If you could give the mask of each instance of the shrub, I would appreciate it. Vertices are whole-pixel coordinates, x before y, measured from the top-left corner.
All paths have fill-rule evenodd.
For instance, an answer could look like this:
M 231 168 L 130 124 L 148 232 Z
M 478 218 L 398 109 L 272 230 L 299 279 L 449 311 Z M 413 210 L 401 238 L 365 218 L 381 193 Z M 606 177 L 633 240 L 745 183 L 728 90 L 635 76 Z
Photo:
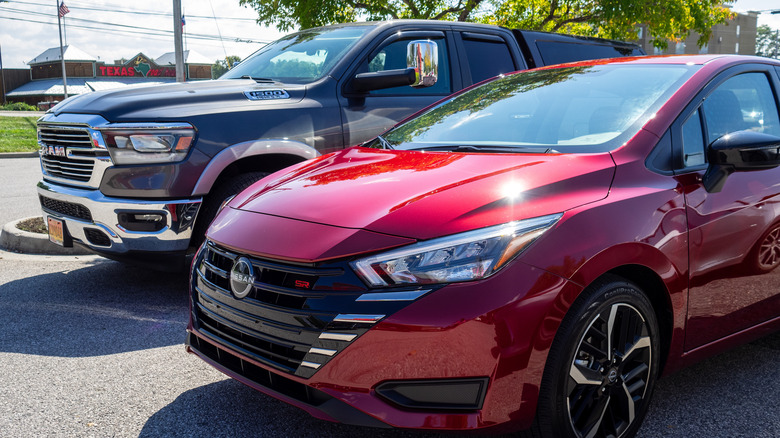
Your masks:
M 13 103 L 9 103 L 0 107 L 3 111 L 36 111 L 40 110 L 36 107 L 22 102 L 17 102 Z

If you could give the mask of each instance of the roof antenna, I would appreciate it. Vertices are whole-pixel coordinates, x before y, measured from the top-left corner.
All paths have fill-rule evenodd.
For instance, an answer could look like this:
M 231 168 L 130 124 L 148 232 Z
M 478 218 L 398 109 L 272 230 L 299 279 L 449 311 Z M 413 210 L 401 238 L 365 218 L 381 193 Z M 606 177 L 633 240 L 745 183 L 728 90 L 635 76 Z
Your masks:
M 219 26 L 218 21 L 217 21 L 213 7 L 212 0 L 208 0 L 212 11 L 212 16 L 213 16 L 220 40 L 228 69 L 232 68 L 228 59 L 228 55 L 227 55 L 224 43 Z

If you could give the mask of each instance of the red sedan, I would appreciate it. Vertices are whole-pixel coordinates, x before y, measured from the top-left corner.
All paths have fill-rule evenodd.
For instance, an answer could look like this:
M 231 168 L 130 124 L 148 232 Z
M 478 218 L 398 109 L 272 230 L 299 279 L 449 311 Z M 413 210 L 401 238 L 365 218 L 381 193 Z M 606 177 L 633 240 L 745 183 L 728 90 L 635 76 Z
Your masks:
M 533 429 L 544 437 L 633 437 L 646 413 L 657 378 L 703 358 L 780 329 L 780 205 L 780 62 L 752 56 L 643 57 L 571 64 L 503 76 L 443 100 L 364 145 L 314 159 L 265 178 L 228 202 L 215 219 L 193 264 L 188 349 L 216 368 L 256 389 L 303 408 L 319 418 L 369 426 L 450 430 L 481 429 L 489 431 Z

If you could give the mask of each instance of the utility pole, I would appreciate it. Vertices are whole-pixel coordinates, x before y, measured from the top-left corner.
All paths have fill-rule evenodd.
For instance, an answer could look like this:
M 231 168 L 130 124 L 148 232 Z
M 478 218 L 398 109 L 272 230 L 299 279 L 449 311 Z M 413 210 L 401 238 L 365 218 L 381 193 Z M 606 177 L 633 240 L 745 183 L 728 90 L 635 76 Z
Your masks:
M 176 82 L 185 82 L 184 58 L 183 54 L 182 33 L 181 0 L 173 0 L 173 10 L 174 32 L 175 65 L 176 71 Z
M 66 73 L 66 69 L 64 57 L 63 40 L 61 19 L 63 15 L 60 10 L 60 0 L 55 0 L 57 12 L 59 33 L 60 47 L 61 62 L 63 83 L 64 89 L 64 98 L 67 99 L 68 97 L 67 84 Z
M 2 82 L 3 98 L 2 102 L 4 106 L 5 105 L 7 104 L 6 95 L 7 91 L 6 90 L 4 71 L 4 70 L 2 62 L 1 45 L 0 47 L 0 77 L 2 77 Z

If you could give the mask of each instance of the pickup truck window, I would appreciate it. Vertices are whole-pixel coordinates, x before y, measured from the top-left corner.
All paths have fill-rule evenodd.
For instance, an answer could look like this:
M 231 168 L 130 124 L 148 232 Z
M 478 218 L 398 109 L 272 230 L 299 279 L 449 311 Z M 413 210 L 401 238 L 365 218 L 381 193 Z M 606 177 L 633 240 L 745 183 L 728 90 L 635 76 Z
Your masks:
M 431 40 L 437 43 L 438 48 L 439 66 L 437 83 L 431 87 L 419 88 L 413 88 L 408 86 L 404 86 L 372 91 L 370 95 L 404 95 L 427 94 L 439 94 L 446 95 L 452 92 L 449 59 L 446 42 L 443 38 L 433 39 Z M 368 61 L 368 71 L 373 72 L 397 69 L 403 69 L 407 67 L 407 45 L 412 40 L 397 40 L 382 48 L 378 54 Z
M 470 71 L 472 84 L 496 76 L 499 74 L 509 73 L 517 70 L 510 51 L 506 43 L 499 41 L 490 41 L 467 38 L 464 37 L 463 42 L 466 51 L 467 63 Z
M 600 44 L 575 43 L 555 41 L 537 41 L 536 45 L 539 50 L 545 65 L 551 65 L 590 59 L 597 59 L 630 56 L 641 56 L 645 54 L 637 47 L 620 47 L 612 45 Z
M 468 152 L 515 152 L 519 150 L 559 152 L 605 152 L 618 147 L 637 132 L 659 107 L 698 67 L 682 65 L 657 66 L 585 66 L 527 71 L 497 79 L 453 97 L 384 135 L 385 147 L 408 150 L 450 150 Z
M 221 79 L 235 79 L 248 76 L 254 78 L 291 83 L 307 83 L 312 82 L 326 75 L 337 61 L 369 30 L 372 26 L 350 26 L 308 30 L 287 36 L 264 47 L 221 77 Z

